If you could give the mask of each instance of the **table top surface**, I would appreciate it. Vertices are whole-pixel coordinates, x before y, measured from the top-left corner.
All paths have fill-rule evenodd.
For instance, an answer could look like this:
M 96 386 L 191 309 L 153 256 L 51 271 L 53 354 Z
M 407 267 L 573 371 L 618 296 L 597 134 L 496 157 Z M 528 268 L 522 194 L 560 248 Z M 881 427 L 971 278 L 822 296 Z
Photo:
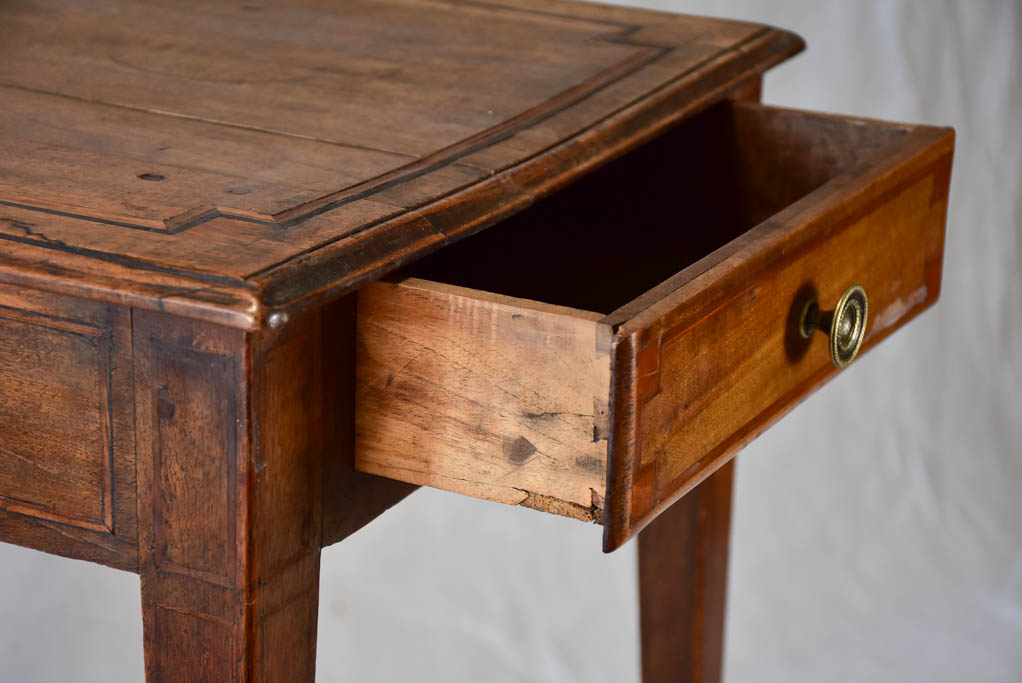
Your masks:
M 104 0 L 86 4 L 52 0 L 10 0 L 0 10 L 0 280 L 255 329 L 310 304 L 343 294 L 453 240 L 493 223 L 656 134 L 738 84 L 803 48 L 797 35 L 758 25 L 572 2 L 513 0 L 500 2 L 382 0 L 292 3 Z

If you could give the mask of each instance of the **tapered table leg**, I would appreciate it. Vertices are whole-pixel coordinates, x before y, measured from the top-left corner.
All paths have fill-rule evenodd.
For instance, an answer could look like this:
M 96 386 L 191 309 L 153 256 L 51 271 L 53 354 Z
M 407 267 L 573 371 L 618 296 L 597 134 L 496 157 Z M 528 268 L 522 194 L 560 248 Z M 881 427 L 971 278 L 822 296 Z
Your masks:
M 722 676 L 724 625 L 733 471 L 733 460 L 663 513 L 639 534 L 639 576 L 642 672 L 643 683 L 720 683 Z

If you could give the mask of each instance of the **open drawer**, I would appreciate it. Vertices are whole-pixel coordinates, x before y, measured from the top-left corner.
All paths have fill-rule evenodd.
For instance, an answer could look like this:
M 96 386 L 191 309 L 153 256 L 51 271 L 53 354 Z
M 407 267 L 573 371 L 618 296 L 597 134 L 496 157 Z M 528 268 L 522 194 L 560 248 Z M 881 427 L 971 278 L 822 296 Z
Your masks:
M 356 466 L 360 471 L 604 523 L 604 548 L 611 551 L 732 457 L 735 451 L 838 370 L 858 348 L 867 349 L 937 300 L 954 133 L 949 129 L 882 123 L 725 101 L 534 206 L 409 268 L 401 277 L 368 285 L 359 291 L 357 329 Z M 828 313 L 852 284 L 866 292 L 845 300 L 837 316 Z

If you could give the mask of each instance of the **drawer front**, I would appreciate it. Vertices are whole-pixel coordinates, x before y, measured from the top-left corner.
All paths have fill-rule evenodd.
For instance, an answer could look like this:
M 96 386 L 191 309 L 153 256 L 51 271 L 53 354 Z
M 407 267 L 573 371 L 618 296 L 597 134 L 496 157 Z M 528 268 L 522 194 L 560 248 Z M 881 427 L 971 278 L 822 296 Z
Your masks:
M 32 547 L 63 548 L 63 553 L 125 567 L 135 565 L 135 485 L 131 413 L 129 318 L 127 310 L 0 285 L 0 539 Z
M 825 186 L 686 270 L 630 308 L 636 314 L 620 322 L 613 352 L 613 420 L 605 528 L 605 547 L 612 550 L 731 458 L 732 454 L 838 370 L 831 361 L 827 335 L 819 332 L 806 341 L 797 331 L 802 305 L 812 298 L 826 311 L 851 284 L 862 285 L 867 293 L 869 314 L 862 349 L 872 346 L 934 302 L 939 291 L 953 136 L 949 130 L 918 129 L 882 160 Z

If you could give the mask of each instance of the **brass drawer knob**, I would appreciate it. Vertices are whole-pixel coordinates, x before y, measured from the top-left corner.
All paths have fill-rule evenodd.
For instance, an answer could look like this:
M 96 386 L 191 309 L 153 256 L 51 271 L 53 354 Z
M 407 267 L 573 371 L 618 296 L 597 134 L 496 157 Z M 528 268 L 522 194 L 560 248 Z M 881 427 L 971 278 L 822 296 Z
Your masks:
M 803 305 L 799 321 L 799 334 L 808 340 L 816 330 L 829 328 L 829 342 L 831 359 L 836 367 L 843 368 L 854 360 L 864 339 L 868 314 L 868 298 L 862 285 L 852 285 L 842 294 L 833 311 L 820 311 L 818 303 L 812 298 Z

